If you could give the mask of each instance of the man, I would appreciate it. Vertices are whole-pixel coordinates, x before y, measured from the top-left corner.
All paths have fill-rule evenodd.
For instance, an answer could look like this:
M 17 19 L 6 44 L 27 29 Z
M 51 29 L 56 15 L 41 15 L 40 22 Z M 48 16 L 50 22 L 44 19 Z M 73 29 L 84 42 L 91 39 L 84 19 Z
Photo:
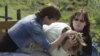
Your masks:
M 38 13 L 27 16 L 19 21 L 12 27 L 11 27 L 5 35 L 0 43 L 0 51 L 3 52 L 13 52 L 20 48 L 21 48 L 30 44 L 31 43 L 36 42 L 45 50 L 49 52 L 56 48 L 58 46 L 59 46 L 62 41 L 63 41 L 65 34 L 62 34 L 62 36 L 58 38 L 58 39 L 51 43 L 47 42 L 49 41 L 47 40 L 45 35 L 42 29 L 42 25 L 45 24 L 49 25 L 50 24 L 60 19 L 61 15 L 58 9 L 53 6 L 49 6 L 45 7 L 39 12 Z

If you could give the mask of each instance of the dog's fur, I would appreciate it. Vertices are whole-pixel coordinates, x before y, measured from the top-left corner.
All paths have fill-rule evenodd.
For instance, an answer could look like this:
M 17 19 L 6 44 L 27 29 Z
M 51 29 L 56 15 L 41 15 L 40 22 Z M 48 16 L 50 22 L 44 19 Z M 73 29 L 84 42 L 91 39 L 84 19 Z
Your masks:
M 68 52 L 69 56 L 79 56 L 80 51 L 81 53 L 82 47 L 82 46 L 86 46 L 85 42 L 84 41 L 81 33 L 75 31 L 69 30 L 70 31 L 66 31 L 66 37 L 62 43 L 62 45 L 61 45 L 66 52 Z M 65 30 L 65 29 L 64 28 L 64 30 Z M 63 32 L 64 32 L 64 31 L 63 30 Z M 73 43 L 73 41 L 74 41 L 74 42 Z

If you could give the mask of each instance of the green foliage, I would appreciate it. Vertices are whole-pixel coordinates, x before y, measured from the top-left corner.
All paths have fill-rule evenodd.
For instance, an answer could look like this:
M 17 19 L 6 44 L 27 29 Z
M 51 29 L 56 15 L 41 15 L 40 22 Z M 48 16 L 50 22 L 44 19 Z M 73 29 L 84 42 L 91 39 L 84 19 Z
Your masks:
M 16 11 L 17 9 L 21 9 L 21 16 L 23 17 L 29 14 L 35 13 L 36 12 L 40 10 L 44 5 L 48 3 L 52 3 L 59 7 L 59 9 L 61 12 L 62 16 L 61 21 L 67 22 L 65 21 L 69 22 L 70 17 L 73 13 L 75 11 L 78 9 L 83 8 L 87 11 L 88 11 L 91 24 L 91 31 L 93 31 L 97 33 L 97 36 L 92 40 L 96 39 L 96 41 L 100 41 L 100 33 L 99 35 L 100 31 L 100 21 L 99 23 L 100 19 L 100 14 L 99 9 L 100 11 L 100 7 L 99 3 L 100 5 L 100 0 L 0 0 L 0 13 L 1 11 L 0 15 L 3 16 L 4 14 L 4 6 L 7 5 L 8 5 L 8 10 L 9 16 L 13 18 L 14 19 L 16 19 Z M 2 20 L 1 17 L 0 20 Z

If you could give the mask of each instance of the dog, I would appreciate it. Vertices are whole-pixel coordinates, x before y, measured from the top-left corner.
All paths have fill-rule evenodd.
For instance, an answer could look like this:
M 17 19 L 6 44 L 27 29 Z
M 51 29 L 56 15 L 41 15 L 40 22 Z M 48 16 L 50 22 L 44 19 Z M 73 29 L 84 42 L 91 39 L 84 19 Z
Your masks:
M 86 44 L 83 39 L 82 35 L 83 34 L 75 31 L 69 30 L 67 31 L 66 32 L 66 37 L 62 43 L 61 45 L 66 52 L 67 52 L 68 56 L 79 56 L 80 51 L 81 53 L 82 47 L 82 46 L 86 46 Z M 59 46 L 58 50 L 60 48 Z

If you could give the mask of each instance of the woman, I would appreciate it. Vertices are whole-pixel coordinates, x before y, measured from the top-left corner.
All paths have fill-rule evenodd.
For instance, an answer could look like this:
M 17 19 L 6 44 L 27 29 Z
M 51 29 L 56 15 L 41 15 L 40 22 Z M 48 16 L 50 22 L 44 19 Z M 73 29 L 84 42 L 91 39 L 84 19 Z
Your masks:
M 90 24 L 88 16 L 88 13 L 83 10 L 80 10 L 76 12 L 71 16 L 70 21 L 70 25 L 73 31 L 74 29 L 75 31 L 83 33 L 84 41 L 86 42 L 87 46 L 85 47 L 83 47 L 82 54 L 84 56 L 91 56 L 92 52 L 92 42 L 91 37 L 89 33 L 90 33 Z

